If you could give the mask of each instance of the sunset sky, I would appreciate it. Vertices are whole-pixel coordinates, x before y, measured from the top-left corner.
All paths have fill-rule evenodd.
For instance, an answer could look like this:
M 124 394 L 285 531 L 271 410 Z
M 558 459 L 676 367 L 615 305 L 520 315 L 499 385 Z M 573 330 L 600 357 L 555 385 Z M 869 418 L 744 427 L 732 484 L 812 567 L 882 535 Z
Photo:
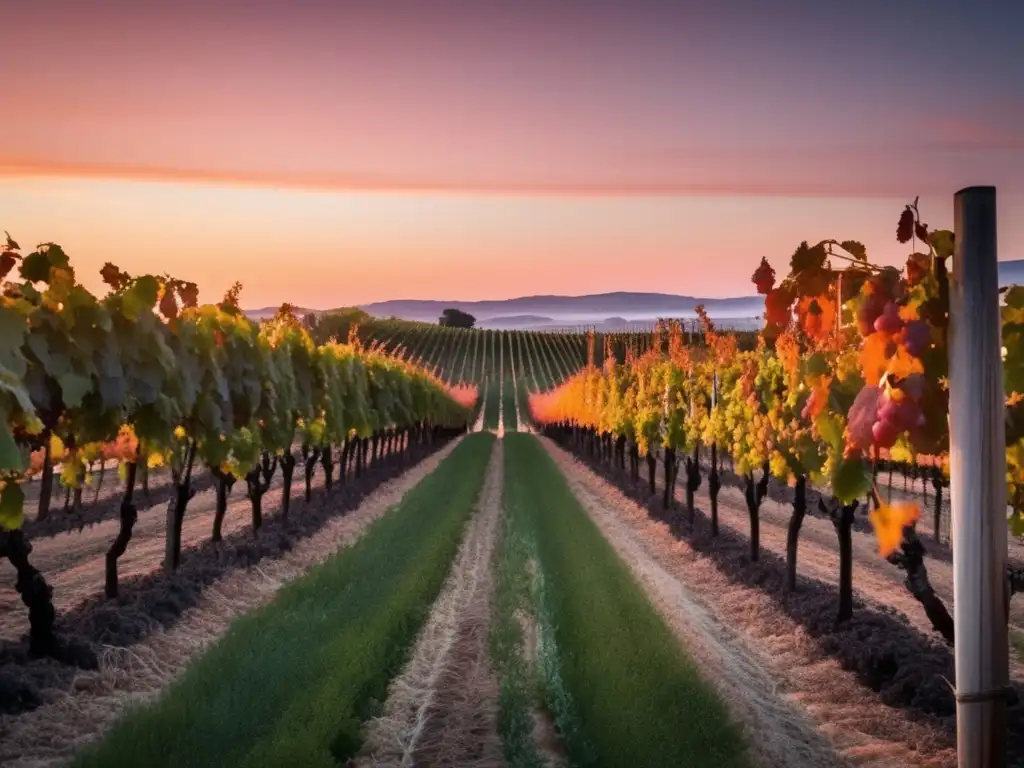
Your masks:
M 130 272 L 163 271 L 198 282 L 204 299 L 213 301 L 237 278 L 247 307 L 291 303 L 320 308 L 394 298 L 503 298 L 526 294 L 653 290 L 711 297 L 751 294 L 750 275 L 762 255 L 782 267 L 800 239 L 860 239 L 876 262 L 895 263 L 907 255 L 893 235 L 901 206 L 921 194 L 923 218 L 933 226 L 952 226 L 952 193 L 971 184 L 995 184 L 999 189 L 1000 259 L 1024 258 L 1024 3 L 1019 0 L 857 0 L 572 1 L 408 0 L 251 2 L 35 1 L 0 5 L 5 44 L 0 73 L 0 225 L 25 246 L 51 240 L 63 245 L 90 286 L 101 263 L 111 260 Z

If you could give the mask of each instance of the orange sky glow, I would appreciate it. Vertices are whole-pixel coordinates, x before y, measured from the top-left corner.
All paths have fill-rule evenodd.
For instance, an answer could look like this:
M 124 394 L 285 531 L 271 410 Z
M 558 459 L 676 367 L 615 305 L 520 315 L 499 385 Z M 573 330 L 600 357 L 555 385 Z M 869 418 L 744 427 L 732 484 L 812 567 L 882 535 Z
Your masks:
M 485 299 L 531 294 L 650 290 L 712 297 L 751 294 L 749 276 L 763 255 L 780 268 L 801 239 L 859 239 L 876 262 L 897 263 L 907 255 L 893 236 L 901 206 L 921 194 L 923 218 L 935 227 L 952 225 L 952 193 L 969 184 L 996 184 L 1000 191 L 1000 258 L 1024 258 L 1024 58 L 1005 29 L 1024 27 L 1024 11 L 1010 4 L 1001 18 L 966 16 L 947 2 L 930 3 L 928 40 L 908 40 L 897 16 L 915 17 L 918 0 L 899 11 L 875 2 L 852 8 L 788 0 L 766 13 L 758 3 L 736 0 L 706 6 L 664 3 L 551 4 L 344 2 L 267 3 L 76 3 L 41 1 L 0 10 L 0 24 L 26 42 L 0 71 L 0 226 L 27 247 L 46 240 L 62 243 L 86 282 L 99 290 L 98 267 L 110 260 L 130 272 L 165 272 L 197 282 L 208 301 L 240 279 L 247 308 L 290 302 L 316 309 L 395 298 Z M 969 38 L 981 40 L 977 58 L 945 53 Z M 750 28 L 730 21 L 742 12 Z

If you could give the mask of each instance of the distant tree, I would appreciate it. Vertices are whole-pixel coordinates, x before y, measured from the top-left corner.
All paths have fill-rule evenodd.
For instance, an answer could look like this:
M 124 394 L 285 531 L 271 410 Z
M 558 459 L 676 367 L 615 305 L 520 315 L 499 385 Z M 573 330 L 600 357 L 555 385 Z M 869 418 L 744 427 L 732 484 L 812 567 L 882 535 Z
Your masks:
M 350 307 L 331 310 L 320 313 L 309 313 L 304 317 L 303 322 L 316 344 L 324 344 L 332 338 L 340 342 L 346 342 L 349 337 L 349 333 L 352 328 L 369 322 L 372 318 L 367 312 L 356 307 Z
M 443 326 L 465 328 L 470 328 L 474 327 L 476 320 L 474 316 L 454 308 L 448 308 L 443 311 L 439 321 L 439 325 Z

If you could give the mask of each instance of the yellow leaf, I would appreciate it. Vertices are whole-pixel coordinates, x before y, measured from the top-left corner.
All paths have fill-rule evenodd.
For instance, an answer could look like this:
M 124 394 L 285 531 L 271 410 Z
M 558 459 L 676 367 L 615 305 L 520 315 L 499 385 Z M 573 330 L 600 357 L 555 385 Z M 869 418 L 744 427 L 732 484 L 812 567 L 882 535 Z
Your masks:
M 898 347 L 896 351 L 896 355 L 889 360 L 888 367 L 888 372 L 901 379 L 906 378 L 915 373 L 924 373 L 923 365 L 919 359 L 911 356 L 904 347 Z
M 51 462 L 56 463 L 60 462 L 65 457 L 65 448 L 63 443 L 59 437 L 55 435 L 51 435 L 50 442 Z
M 920 509 L 917 504 L 906 502 L 900 502 L 893 504 L 884 504 L 869 513 L 869 518 L 874 528 L 876 537 L 878 541 L 880 554 L 883 558 L 887 557 L 899 547 L 901 542 L 904 528 L 916 522 L 920 515 Z

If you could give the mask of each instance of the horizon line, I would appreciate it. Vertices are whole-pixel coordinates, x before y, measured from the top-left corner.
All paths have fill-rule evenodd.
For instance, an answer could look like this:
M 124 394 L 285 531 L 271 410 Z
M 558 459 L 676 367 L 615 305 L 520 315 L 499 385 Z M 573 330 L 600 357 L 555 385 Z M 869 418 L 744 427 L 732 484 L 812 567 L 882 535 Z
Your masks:
M 500 303 L 529 299 L 583 299 L 627 294 L 641 296 L 658 296 L 691 301 L 711 301 L 715 302 L 752 300 L 760 298 L 758 294 L 737 295 L 722 297 L 707 297 L 644 291 L 612 291 L 608 292 L 572 295 L 566 294 L 535 294 L 515 296 L 504 298 L 478 299 L 420 299 L 414 298 L 386 299 L 340 306 L 327 309 L 318 309 L 300 306 L 291 302 L 242 310 L 248 312 L 254 312 L 275 309 L 286 303 L 296 308 L 314 312 L 328 312 L 338 309 L 361 308 L 383 304 L 419 302 L 417 303 L 460 304 Z
M 676 182 L 636 183 L 554 183 L 440 182 L 421 180 L 402 180 L 366 174 L 254 171 L 220 171 L 137 164 L 53 163 L 0 157 L 0 179 L 38 178 L 187 184 L 325 192 L 404 195 L 428 193 L 455 196 L 536 197 L 592 197 L 609 198 L 715 196 L 807 198 L 811 197 L 903 199 L 908 193 L 884 190 L 878 187 L 843 188 L 835 183 L 815 183 L 786 186 L 764 183 L 737 184 Z M 914 194 L 930 194 L 923 190 L 915 190 Z

